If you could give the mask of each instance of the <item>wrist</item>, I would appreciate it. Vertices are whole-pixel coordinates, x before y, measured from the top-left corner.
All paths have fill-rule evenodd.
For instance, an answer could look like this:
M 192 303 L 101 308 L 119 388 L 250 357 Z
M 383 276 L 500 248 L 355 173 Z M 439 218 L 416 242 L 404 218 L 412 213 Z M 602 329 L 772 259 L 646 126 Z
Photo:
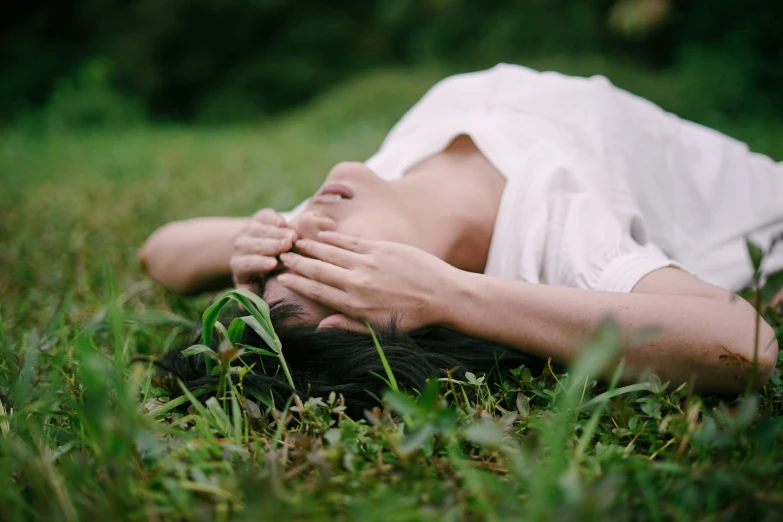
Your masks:
M 475 274 L 452 267 L 450 267 L 435 298 L 435 315 L 434 324 L 451 329 L 458 329 L 459 319 L 470 311 L 465 309 L 473 300 L 471 296 L 472 278 Z

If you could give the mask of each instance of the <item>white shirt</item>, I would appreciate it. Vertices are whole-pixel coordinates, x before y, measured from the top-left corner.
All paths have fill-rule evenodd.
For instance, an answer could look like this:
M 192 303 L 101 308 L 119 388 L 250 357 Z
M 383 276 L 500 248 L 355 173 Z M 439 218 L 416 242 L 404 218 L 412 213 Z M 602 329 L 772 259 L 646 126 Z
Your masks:
M 783 234 L 783 166 L 764 156 L 750 152 L 745 144 L 702 126 L 680 119 L 649 102 L 613 86 L 605 77 L 578 78 L 501 63 L 489 70 L 448 77 L 437 84 L 390 130 L 379 151 L 365 163 L 384 179 L 395 180 L 421 161 L 442 151 L 457 135 L 465 134 L 506 179 L 485 270 L 486 275 L 543 284 L 628 293 L 645 274 L 664 266 L 679 266 L 713 284 L 732 290 L 743 288 L 753 276 L 744 236 L 749 236 L 765 249 L 775 235 Z M 783 249 L 780 244 L 764 261 L 767 273 L 783 269 Z

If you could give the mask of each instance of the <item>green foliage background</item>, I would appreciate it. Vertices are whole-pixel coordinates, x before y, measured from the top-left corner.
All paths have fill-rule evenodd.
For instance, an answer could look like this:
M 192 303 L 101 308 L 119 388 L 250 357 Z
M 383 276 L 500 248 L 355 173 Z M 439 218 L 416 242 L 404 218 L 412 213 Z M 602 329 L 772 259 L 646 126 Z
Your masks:
M 722 95 L 712 109 L 732 115 L 763 114 L 783 109 L 783 41 L 779 37 L 779 21 L 783 16 L 783 3 L 767 0 L 491 0 L 370 0 L 366 1 L 272 0 L 43 0 L 35 3 L 17 2 L 0 17 L 0 117 L 8 120 L 50 101 L 62 104 L 74 82 L 104 83 L 119 91 L 129 104 L 156 118 L 215 122 L 254 119 L 294 106 L 350 74 L 382 66 L 437 63 L 452 70 L 477 69 L 502 61 L 525 62 L 532 58 L 570 58 L 591 54 L 643 65 L 660 71 L 675 69 L 703 77 L 705 85 L 721 85 Z

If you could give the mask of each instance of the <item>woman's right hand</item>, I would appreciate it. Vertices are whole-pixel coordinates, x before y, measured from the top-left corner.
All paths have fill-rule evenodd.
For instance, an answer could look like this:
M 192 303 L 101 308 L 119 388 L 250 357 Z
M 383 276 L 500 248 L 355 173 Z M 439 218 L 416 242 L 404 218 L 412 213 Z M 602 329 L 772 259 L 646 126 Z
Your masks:
M 249 218 L 236 237 L 230 264 L 234 283 L 236 287 L 245 289 L 258 294 L 264 276 L 275 269 L 278 265 L 277 256 L 290 250 L 298 238 L 296 232 L 290 228 L 284 218 L 272 209 L 266 208 L 257 212 Z

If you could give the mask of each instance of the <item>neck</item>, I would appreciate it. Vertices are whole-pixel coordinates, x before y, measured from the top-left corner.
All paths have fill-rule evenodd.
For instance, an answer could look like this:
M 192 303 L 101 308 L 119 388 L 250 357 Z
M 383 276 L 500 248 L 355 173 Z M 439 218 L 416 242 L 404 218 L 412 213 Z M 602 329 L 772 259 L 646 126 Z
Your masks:
M 407 174 L 394 183 L 405 209 L 411 244 L 418 246 L 458 268 L 476 272 L 484 272 L 500 199 L 506 180 L 486 159 L 467 136 L 459 136 L 447 149 L 410 169 Z

